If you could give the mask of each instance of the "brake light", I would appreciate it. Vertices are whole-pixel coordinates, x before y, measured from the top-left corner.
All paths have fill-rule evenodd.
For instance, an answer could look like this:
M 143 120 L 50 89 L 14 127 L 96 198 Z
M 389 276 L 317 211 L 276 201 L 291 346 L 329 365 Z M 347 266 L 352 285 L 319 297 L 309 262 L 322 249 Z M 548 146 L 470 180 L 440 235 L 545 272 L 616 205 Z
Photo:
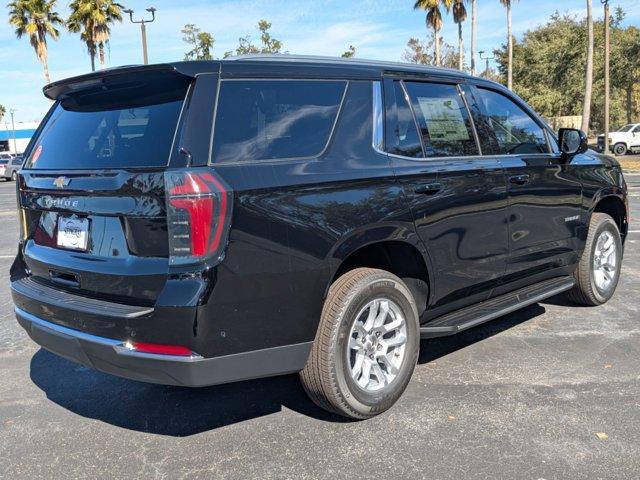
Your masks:
M 170 252 L 170 263 L 175 264 L 196 263 L 208 259 L 219 260 L 224 253 L 230 221 L 232 195 L 230 190 L 209 168 L 188 170 L 168 171 L 165 175 L 165 186 L 167 194 L 167 216 Z
M 124 345 L 130 350 L 141 353 L 145 353 L 161 355 L 186 356 L 193 356 L 195 355 L 193 351 L 186 347 L 177 345 L 171 345 L 147 343 L 135 342 L 128 342 Z

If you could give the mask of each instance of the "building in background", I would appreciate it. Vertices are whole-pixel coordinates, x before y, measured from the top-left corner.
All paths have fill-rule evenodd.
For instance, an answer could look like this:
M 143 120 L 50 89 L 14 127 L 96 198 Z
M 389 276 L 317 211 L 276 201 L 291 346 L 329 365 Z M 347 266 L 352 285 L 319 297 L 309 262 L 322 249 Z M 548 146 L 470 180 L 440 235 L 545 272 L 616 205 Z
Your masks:
M 0 125 L 0 152 L 21 153 L 25 150 L 31 138 L 34 134 L 40 122 L 15 122 L 15 148 L 14 145 L 14 132 L 10 121 L 5 118 Z

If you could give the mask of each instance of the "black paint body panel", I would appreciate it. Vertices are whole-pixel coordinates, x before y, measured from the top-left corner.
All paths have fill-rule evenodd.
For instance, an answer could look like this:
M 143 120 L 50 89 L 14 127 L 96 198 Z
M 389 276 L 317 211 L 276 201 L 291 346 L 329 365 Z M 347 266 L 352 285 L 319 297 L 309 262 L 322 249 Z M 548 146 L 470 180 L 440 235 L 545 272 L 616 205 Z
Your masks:
M 107 338 L 141 341 L 185 345 L 207 358 L 313 342 L 327 291 L 344 261 L 360 249 L 383 242 L 403 243 L 415 250 L 426 266 L 429 284 L 422 321 L 425 326 L 436 317 L 526 285 L 572 272 L 583 249 L 590 215 L 599 199 L 614 196 L 626 204 L 626 187 L 616 160 L 589 152 L 565 162 L 558 153 L 534 156 L 485 156 L 418 160 L 391 156 L 373 148 L 372 84 L 388 77 L 459 83 L 464 88 L 478 83 L 503 92 L 535 116 L 524 103 L 501 86 L 450 71 L 381 64 L 251 59 L 219 62 L 181 63 L 158 67 L 162 74 L 194 77 L 168 169 L 206 165 L 233 190 L 233 210 L 228 244 L 221 262 L 188 267 L 171 267 L 167 257 L 163 171 L 74 172 L 74 192 L 59 192 L 49 186 L 52 178 L 66 172 L 21 171 L 19 198 L 29 220 L 49 211 L 86 214 L 104 219 L 105 232 L 112 228 L 119 255 L 64 254 L 27 236 L 10 273 L 14 283 L 31 276 L 50 288 L 49 269 L 59 269 L 79 277 L 79 288 L 56 286 L 62 291 L 103 300 L 155 308 L 152 315 L 134 320 L 105 320 L 65 314 L 14 291 L 19 309 L 63 326 Z M 217 92 L 226 82 L 243 78 L 300 78 L 343 79 L 349 83 L 329 143 L 321 155 L 311 158 L 220 164 L 209 164 Z M 526 172 L 532 180 L 522 187 L 510 185 L 509 176 Z M 421 184 L 440 183 L 440 192 L 427 196 L 416 193 Z M 69 90 L 70 80 L 47 89 L 48 95 Z M 119 73 L 136 76 L 140 66 Z

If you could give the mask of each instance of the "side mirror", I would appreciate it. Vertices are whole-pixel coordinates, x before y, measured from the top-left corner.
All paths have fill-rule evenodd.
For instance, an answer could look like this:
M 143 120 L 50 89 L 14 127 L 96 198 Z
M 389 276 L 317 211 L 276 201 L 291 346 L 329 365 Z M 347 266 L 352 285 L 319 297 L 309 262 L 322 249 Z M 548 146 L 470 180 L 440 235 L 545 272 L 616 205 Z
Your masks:
M 561 128 L 559 131 L 559 141 L 561 153 L 565 156 L 569 157 L 586 152 L 588 149 L 588 141 L 587 136 L 582 130 L 567 128 Z

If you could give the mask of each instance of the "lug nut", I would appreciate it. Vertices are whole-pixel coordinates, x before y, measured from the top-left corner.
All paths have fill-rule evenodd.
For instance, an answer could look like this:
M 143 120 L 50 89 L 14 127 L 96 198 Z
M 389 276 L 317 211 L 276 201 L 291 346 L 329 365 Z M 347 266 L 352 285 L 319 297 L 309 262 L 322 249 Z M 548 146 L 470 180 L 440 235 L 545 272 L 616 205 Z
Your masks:
M 377 350 L 381 350 L 382 349 L 382 345 L 378 344 L 377 346 Z
M 379 332 L 380 331 L 376 332 L 376 336 L 378 337 L 382 334 Z

